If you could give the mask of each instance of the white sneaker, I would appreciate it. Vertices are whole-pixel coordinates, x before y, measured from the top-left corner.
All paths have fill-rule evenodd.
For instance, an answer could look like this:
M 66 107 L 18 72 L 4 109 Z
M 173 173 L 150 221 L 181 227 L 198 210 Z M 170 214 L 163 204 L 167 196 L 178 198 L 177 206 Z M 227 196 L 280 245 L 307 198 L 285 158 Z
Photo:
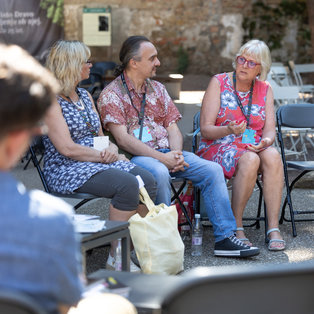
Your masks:
M 115 257 L 112 257 L 109 252 L 108 257 L 106 264 L 106 269 L 111 270 L 115 270 Z M 130 263 L 130 272 L 140 273 L 141 271 L 141 269 L 135 265 L 131 260 Z

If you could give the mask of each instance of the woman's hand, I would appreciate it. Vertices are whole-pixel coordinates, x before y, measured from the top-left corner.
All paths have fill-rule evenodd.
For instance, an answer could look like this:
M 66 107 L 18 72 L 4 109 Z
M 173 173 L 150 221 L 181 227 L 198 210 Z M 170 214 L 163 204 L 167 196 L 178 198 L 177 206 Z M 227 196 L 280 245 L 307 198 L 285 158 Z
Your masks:
M 256 145 L 248 144 L 247 149 L 249 150 L 257 153 L 261 151 L 267 147 L 271 145 L 271 140 L 268 138 L 263 138 L 260 142 L 260 143 Z
M 120 160 L 129 162 L 130 160 L 123 154 L 119 154 L 118 157 L 119 162 Z
M 107 164 L 112 163 L 118 160 L 118 154 L 111 151 L 109 146 L 108 148 L 100 152 L 101 162 Z
M 231 134 L 239 135 L 243 133 L 244 133 L 245 130 L 247 125 L 247 122 L 245 120 L 240 123 L 237 121 L 231 121 L 228 125 L 228 129 L 230 130 Z

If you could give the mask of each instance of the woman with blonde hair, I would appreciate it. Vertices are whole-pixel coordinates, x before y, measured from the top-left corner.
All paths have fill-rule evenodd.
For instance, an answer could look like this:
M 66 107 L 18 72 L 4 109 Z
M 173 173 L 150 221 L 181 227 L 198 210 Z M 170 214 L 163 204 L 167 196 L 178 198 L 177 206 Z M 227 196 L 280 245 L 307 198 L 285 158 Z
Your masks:
M 103 136 L 100 120 L 91 96 L 85 89 L 78 87 L 79 82 L 88 78 L 92 64 L 90 60 L 90 50 L 83 42 L 60 40 L 53 45 L 48 55 L 46 65 L 54 74 L 61 86 L 61 92 L 57 97 L 57 101 L 49 112 L 46 122 L 49 129 L 48 136 L 44 137 L 45 152 L 44 171 L 50 189 L 57 192 L 66 193 L 78 192 L 94 194 L 100 197 L 111 198 L 111 203 L 109 207 L 109 220 L 126 221 L 137 212 L 144 216 L 147 210 L 143 205 L 139 205 L 139 188 L 136 175 L 140 175 L 151 198 L 155 200 L 156 185 L 152 175 L 147 171 L 128 161 L 124 155 L 118 154 L 118 149 L 116 145 L 110 142 L 108 147 L 101 150 L 94 149 L 94 137 Z M 113 268 L 115 264 L 114 249 L 112 244 L 107 264 L 108 268 Z M 138 270 L 135 265 L 131 262 L 131 270 Z
M 263 193 L 267 208 L 269 250 L 274 251 L 283 250 L 286 242 L 282 239 L 278 226 L 278 219 L 282 194 L 283 182 L 283 173 L 280 155 L 272 145 L 276 136 L 273 92 L 269 83 L 265 81 L 271 65 L 271 58 L 269 49 L 263 41 L 257 40 L 251 40 L 242 46 L 236 56 L 233 63 L 234 71 L 215 75 L 211 80 L 204 96 L 201 112 L 200 123 L 202 137 L 199 148 L 198 155 L 206 159 L 219 163 L 223 168 L 225 177 L 229 179 L 233 177 L 232 192 L 232 209 L 236 219 L 237 227 L 236 236 L 247 244 L 252 245 L 245 236 L 242 221 L 243 213 L 248 200 L 252 194 L 258 173 L 262 173 L 263 187 Z

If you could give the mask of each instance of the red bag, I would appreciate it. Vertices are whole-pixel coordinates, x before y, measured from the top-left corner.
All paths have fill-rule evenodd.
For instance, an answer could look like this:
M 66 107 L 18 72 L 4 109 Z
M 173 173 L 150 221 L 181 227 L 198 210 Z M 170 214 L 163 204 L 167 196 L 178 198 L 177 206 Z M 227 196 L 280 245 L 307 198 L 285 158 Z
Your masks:
M 191 182 L 189 181 L 187 185 L 187 188 L 182 191 L 179 197 L 181 201 L 185 207 L 189 217 L 192 222 L 194 211 L 193 207 L 194 197 L 194 193 L 193 187 Z M 178 229 L 180 233 L 181 231 L 181 226 L 186 223 L 187 223 L 187 220 L 184 214 L 178 201 L 176 201 L 176 207 L 178 214 Z M 185 225 L 189 227 L 191 226 L 187 225 Z

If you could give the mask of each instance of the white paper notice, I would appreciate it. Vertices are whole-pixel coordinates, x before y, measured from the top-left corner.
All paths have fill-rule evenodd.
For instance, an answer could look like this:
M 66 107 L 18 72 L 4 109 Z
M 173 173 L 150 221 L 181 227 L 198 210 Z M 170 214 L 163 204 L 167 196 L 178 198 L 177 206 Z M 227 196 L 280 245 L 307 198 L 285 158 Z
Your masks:
M 93 147 L 97 150 L 101 151 L 107 148 L 108 148 L 109 144 L 109 137 L 107 136 L 98 136 L 93 138 L 94 142 L 93 143 Z
M 90 219 L 92 220 L 79 221 L 75 221 L 75 228 L 76 232 L 81 233 L 94 233 L 103 230 L 105 227 L 105 221 L 100 220 L 96 219 Z

